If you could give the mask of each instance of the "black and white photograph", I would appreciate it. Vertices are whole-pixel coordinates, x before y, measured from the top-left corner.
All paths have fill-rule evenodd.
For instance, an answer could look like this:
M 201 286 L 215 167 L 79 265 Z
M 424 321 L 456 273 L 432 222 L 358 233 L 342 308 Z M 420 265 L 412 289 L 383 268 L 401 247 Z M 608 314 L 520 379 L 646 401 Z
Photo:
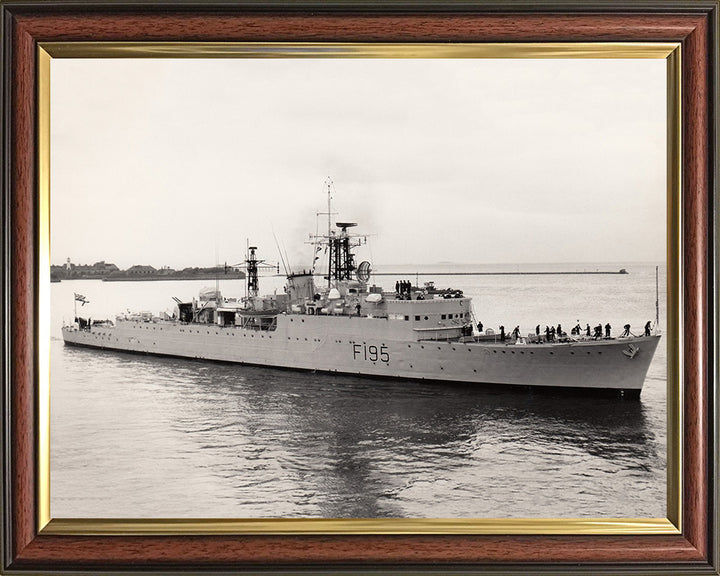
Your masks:
M 318 57 L 173 58 L 53 58 L 50 71 L 50 511 L 52 518 L 263 518 L 356 519 L 663 518 L 667 517 L 667 267 L 668 261 L 667 62 L 646 58 L 331 58 Z

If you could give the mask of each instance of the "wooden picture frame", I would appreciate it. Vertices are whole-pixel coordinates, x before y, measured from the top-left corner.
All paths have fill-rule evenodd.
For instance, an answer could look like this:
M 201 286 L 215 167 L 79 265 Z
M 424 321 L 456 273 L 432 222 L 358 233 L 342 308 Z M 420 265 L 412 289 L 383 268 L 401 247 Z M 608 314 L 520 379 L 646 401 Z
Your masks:
M 669 573 L 718 574 L 717 405 L 717 101 L 718 1 L 663 1 L 606 4 L 599 2 L 480 3 L 278 2 L 152 2 L 80 0 L 12 1 L 2 2 L 2 82 L 3 356 L 3 570 L 13 574 L 70 571 L 134 570 L 172 572 L 456 572 Z M 213 42 L 558 43 L 597 42 L 680 43 L 681 74 L 681 204 L 677 208 L 680 221 L 681 271 L 681 362 L 677 371 L 684 393 L 678 407 L 683 425 L 682 458 L 679 529 L 655 534 L 520 534 L 505 527 L 491 533 L 346 533 L 232 533 L 197 534 L 181 529 L 143 533 L 142 525 L 113 535 L 60 533 L 45 528 L 40 468 L 44 402 L 37 383 L 44 359 L 38 329 L 40 236 L 38 191 L 47 172 L 39 158 L 46 119 L 37 116 L 43 43 L 56 42 L 70 47 L 79 42 Z

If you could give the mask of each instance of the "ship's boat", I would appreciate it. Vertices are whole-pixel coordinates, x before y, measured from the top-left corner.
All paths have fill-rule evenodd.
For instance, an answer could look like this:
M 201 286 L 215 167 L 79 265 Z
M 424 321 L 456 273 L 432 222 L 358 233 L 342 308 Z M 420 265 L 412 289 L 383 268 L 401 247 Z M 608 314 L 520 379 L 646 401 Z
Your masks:
M 660 338 L 659 333 L 613 338 L 562 333 L 553 337 L 475 331 L 470 299 L 457 290 L 436 288 L 432 283 L 420 288 L 400 281 L 392 291 L 370 284 L 370 263 L 356 265 L 354 250 L 364 239 L 350 231 L 356 224 L 342 221 L 323 235 L 315 236 L 316 255 L 326 248 L 328 256 L 327 275 L 318 283 L 313 270 L 287 274 L 285 293 L 259 296 L 259 271 L 270 266 L 257 257 L 257 247 L 249 247 L 244 264 L 248 294 L 241 300 L 225 300 L 217 289 L 204 291 L 189 303 L 176 299 L 177 309 L 172 317 L 159 318 L 146 314 L 120 316 L 112 323 L 94 324 L 80 319 L 61 330 L 66 344 L 104 349 L 375 377 L 466 383 L 616 391 L 630 397 L 638 397 Z

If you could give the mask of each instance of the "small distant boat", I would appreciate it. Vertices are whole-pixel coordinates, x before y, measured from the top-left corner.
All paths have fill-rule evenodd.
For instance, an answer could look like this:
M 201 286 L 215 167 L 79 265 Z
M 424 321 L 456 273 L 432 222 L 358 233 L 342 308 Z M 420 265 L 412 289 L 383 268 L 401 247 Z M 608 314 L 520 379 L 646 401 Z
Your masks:
M 176 299 L 177 308 L 173 316 L 157 317 L 147 314 L 117 316 L 114 325 L 78 321 L 61 329 L 65 343 L 94 348 L 384 378 L 517 386 L 550 387 L 611 391 L 638 398 L 661 336 L 657 333 L 613 338 L 562 333 L 551 339 L 542 334 L 507 335 L 489 330 L 477 334 L 470 299 L 458 290 L 436 288 L 432 282 L 420 287 L 398 281 L 390 291 L 370 283 L 371 265 L 366 260 L 356 265 L 354 250 L 365 238 L 351 233 L 356 223 L 338 222 L 333 229 L 329 220 L 327 234 L 315 235 L 316 255 L 325 250 L 328 256 L 328 273 L 322 286 L 317 285 L 313 270 L 287 274 L 285 293 L 259 296 L 259 269 L 270 266 L 257 257 L 257 247 L 249 247 L 242 267 L 246 271 L 247 293 L 243 299 L 225 299 L 218 289 L 205 290 L 189 303 Z

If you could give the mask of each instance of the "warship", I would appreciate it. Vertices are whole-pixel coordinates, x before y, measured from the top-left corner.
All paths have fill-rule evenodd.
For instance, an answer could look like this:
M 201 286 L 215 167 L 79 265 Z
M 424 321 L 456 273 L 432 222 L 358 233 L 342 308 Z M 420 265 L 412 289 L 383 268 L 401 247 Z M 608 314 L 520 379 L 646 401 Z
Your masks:
M 517 329 L 510 333 L 477 330 L 470 299 L 459 290 L 437 289 L 431 282 L 421 287 L 399 280 L 390 291 L 370 283 L 371 265 L 367 260 L 356 264 L 355 249 L 367 239 L 352 232 L 355 222 L 331 222 L 330 195 L 328 190 L 328 232 L 310 236 L 317 261 L 323 249 L 327 255 L 327 275 L 315 275 L 315 266 L 297 273 L 287 272 L 287 282 L 283 293 L 262 296 L 259 290 L 260 271 L 274 267 L 258 257 L 258 247 L 248 245 L 245 261 L 238 265 L 246 275 L 246 296 L 239 298 L 224 298 L 218 288 L 207 288 L 189 302 L 174 298 L 176 305 L 173 315 L 122 314 L 113 321 L 89 321 L 75 314 L 75 321 L 61 329 L 65 344 L 119 351 L 382 378 L 542 388 L 595 390 L 638 399 L 661 335 L 656 330 L 651 333 L 648 324 L 643 335 L 635 336 L 627 329 L 622 337 L 609 337 L 596 327 L 594 334 L 580 331 L 521 335 Z

